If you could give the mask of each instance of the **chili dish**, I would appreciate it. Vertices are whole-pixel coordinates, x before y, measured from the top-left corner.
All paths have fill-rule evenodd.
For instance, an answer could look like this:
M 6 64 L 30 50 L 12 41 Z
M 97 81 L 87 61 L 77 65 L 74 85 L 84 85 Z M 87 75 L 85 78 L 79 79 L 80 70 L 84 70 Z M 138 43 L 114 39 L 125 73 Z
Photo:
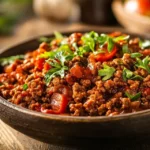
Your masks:
M 109 34 L 99 33 L 92 31 L 87 33 L 73 33 L 69 36 L 65 36 L 58 32 L 55 32 L 53 38 L 48 38 L 44 37 L 40 38 L 41 44 L 36 50 L 30 51 L 22 55 L 12 56 L 5 58 L 0 58 L 1 73 L 0 74 L 0 96 L 1 96 L 10 102 L 28 109 L 44 113 L 55 114 L 65 114 L 75 116 L 112 116 L 127 113 L 132 113 L 150 108 L 150 40 L 143 40 L 139 38 L 133 38 L 126 34 L 119 32 L 114 32 Z

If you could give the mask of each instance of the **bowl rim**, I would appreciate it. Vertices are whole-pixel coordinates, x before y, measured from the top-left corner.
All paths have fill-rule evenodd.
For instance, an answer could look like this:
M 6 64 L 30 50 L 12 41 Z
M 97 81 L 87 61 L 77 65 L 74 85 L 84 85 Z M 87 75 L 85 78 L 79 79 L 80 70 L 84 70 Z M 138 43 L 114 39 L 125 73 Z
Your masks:
M 75 116 L 65 115 L 59 114 L 61 115 L 55 114 L 48 114 L 35 111 L 31 110 L 28 109 L 12 103 L 7 101 L 7 100 L 0 96 L 0 105 L 4 105 L 10 109 L 23 113 L 23 114 L 37 117 L 45 119 L 58 121 L 73 122 L 80 122 L 84 123 L 91 122 L 105 122 L 109 121 L 122 120 L 132 118 L 141 117 L 146 115 L 150 115 L 150 109 L 138 111 L 138 112 L 127 113 L 125 114 L 121 114 L 113 116 Z M 39 36 L 34 37 L 27 39 L 29 40 L 24 40 L 24 42 L 21 42 L 15 45 L 5 48 L 0 51 L 0 55 L 5 52 L 10 50 L 11 49 L 22 45 L 28 43 L 35 41 L 41 37 L 41 35 Z M 121 32 L 125 32 L 131 35 L 138 36 L 145 38 L 145 39 L 149 37 L 150 39 L 150 35 L 148 34 L 141 34 L 133 32 L 123 29 L 120 28 L 119 31 Z M 105 31 L 103 32 L 113 32 L 115 28 L 109 27 L 93 27 L 94 29 L 93 31 L 99 32 L 103 30 Z M 82 33 L 86 32 L 91 31 L 91 27 L 89 28 L 85 28 L 77 30 L 72 30 L 63 32 L 61 33 L 65 35 L 70 34 L 73 32 L 82 32 Z M 42 35 L 42 36 L 49 37 L 53 36 L 52 32 L 51 34 Z

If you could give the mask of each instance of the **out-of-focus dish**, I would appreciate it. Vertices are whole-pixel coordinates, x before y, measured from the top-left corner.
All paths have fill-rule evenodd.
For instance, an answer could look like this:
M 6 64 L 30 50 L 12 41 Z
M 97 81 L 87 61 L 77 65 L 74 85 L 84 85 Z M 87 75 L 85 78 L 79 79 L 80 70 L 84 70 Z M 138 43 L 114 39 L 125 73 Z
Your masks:
M 73 33 L 68 36 L 64 36 L 56 31 L 55 37 L 49 38 L 40 38 L 43 42 L 37 49 L 32 52 L 28 52 L 23 55 L 12 56 L 0 59 L 0 61 L 2 68 L 2 72 L 0 75 L 0 95 L 8 101 L 26 108 L 40 112 L 52 114 L 66 114 L 76 116 L 110 116 L 127 113 L 132 113 L 150 108 L 150 49 L 150 40 L 143 41 L 138 37 L 134 38 L 130 38 L 130 35 L 119 32 L 115 32 L 107 34 L 105 33 L 99 33 L 93 31 L 85 33 Z
M 119 0 L 114 0 L 112 4 L 112 8 L 115 16 L 119 23 L 123 26 L 130 31 L 138 33 L 150 33 L 150 22 L 149 11 L 150 5 L 148 0 L 133 0 L 125 1 L 123 4 L 123 1 Z

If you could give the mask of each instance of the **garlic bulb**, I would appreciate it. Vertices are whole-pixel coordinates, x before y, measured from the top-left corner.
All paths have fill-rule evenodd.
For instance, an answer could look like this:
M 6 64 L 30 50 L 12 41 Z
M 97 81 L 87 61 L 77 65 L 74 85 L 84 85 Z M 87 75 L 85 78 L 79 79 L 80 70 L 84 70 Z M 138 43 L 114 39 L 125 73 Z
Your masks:
M 34 0 L 33 7 L 36 14 L 43 17 L 50 19 L 52 19 L 60 21 L 67 20 L 69 17 L 71 13 L 74 3 L 74 1 L 72 0 Z

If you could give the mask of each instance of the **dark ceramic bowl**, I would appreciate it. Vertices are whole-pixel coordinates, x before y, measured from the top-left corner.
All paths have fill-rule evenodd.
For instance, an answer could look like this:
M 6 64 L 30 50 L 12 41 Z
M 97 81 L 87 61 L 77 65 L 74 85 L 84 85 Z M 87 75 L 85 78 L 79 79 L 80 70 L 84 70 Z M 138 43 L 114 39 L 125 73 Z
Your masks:
M 82 117 L 66 116 L 49 114 L 45 114 L 29 110 L 13 104 L 4 99 L 0 96 L 0 118 L 6 123 L 17 130 L 23 133 L 41 141 L 57 144 L 57 143 L 61 144 L 65 144 L 69 145 L 74 144 L 76 145 L 85 143 L 86 145 L 93 140 L 94 142 L 99 141 L 99 138 L 123 138 L 139 136 L 139 137 L 146 134 L 150 134 L 149 125 L 150 127 L 150 110 L 147 110 L 134 113 L 124 114 L 116 116 L 108 117 Z M 38 38 L 23 43 L 8 49 L 4 50 L 0 55 L 2 57 L 24 53 L 29 50 L 33 50 L 37 48 L 39 44 Z M 114 29 L 109 29 L 105 28 L 95 29 L 93 28 L 89 30 L 94 30 L 100 33 L 105 33 L 114 31 Z M 84 29 L 77 32 L 86 32 Z M 140 36 L 133 34 L 129 33 L 133 36 Z M 71 33 L 69 33 L 63 33 L 67 35 Z M 148 38 L 147 36 L 143 36 L 144 38 Z M 54 35 L 49 35 L 50 37 Z

